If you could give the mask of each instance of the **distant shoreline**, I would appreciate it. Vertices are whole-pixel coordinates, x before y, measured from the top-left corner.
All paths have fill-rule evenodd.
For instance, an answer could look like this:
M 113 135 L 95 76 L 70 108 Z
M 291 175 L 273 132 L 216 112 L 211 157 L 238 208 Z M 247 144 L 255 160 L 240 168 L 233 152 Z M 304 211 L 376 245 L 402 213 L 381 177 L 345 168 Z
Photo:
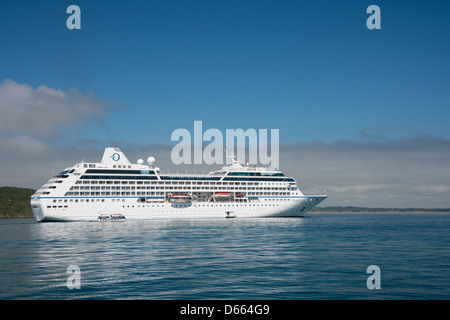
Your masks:
M 317 210 L 311 210 L 313 211 L 309 211 L 309 213 L 315 213 L 313 214 L 322 213 L 332 214 L 343 213 L 353 213 L 357 214 L 360 213 L 367 214 L 376 213 L 397 214 L 419 213 L 450 213 L 450 211 L 427 210 L 420 211 L 422 210 L 410 211 L 361 211 L 337 211 Z
M 450 208 L 381 208 L 359 207 L 349 206 L 343 207 L 333 206 L 331 207 L 317 207 L 312 209 L 311 212 L 315 212 L 338 213 L 353 213 L 351 212 L 358 213 L 450 213 Z
M 32 218 L 34 217 L 31 209 L 30 200 L 31 195 L 35 193 L 35 190 L 26 188 L 8 187 L 0 187 L 0 219 L 17 218 Z M 316 207 L 311 210 L 312 213 L 450 213 L 450 208 L 374 208 L 350 206 L 330 206 L 326 207 Z

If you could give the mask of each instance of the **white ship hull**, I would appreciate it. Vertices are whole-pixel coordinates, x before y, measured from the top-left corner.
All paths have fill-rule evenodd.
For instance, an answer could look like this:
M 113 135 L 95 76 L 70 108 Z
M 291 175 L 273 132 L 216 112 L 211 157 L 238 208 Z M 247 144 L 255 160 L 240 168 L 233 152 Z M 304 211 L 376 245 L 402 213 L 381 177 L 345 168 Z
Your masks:
M 56 221 L 97 221 L 100 214 L 122 214 L 128 220 L 151 219 L 174 219 L 211 218 L 225 218 L 228 212 L 232 211 L 237 218 L 272 217 L 299 217 L 304 216 L 307 212 L 327 197 L 319 194 L 318 196 L 306 196 L 299 198 L 283 199 L 287 202 L 270 201 L 273 199 L 267 199 L 257 203 L 184 203 L 169 203 L 165 202 L 157 203 L 149 203 L 141 204 L 136 202 L 136 198 L 126 199 L 122 202 L 108 204 L 104 202 L 91 202 L 64 207 L 64 206 L 53 208 L 53 199 L 41 199 L 39 204 L 35 203 L 33 213 L 37 221 L 41 222 Z
M 325 199 L 326 195 L 304 196 L 297 187 L 295 179 L 285 176 L 280 170 L 272 168 L 244 167 L 236 163 L 231 166 L 206 174 L 161 174 L 159 169 L 149 161 L 149 165 L 143 165 L 143 160 L 139 160 L 137 164 L 131 164 L 118 147 L 106 148 L 102 161 L 98 163 L 79 163 L 54 176 L 31 197 L 31 204 L 34 216 L 38 222 L 55 221 L 97 221 L 101 215 L 123 215 L 127 220 L 148 219 L 177 219 L 234 217 L 239 218 L 264 217 L 293 217 L 302 216 Z

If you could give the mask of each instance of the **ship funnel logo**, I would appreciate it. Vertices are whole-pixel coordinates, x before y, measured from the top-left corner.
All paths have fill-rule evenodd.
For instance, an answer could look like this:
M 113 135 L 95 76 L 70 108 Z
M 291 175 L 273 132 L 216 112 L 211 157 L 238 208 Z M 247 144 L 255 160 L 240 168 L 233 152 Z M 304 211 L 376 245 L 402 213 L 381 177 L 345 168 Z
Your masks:
M 114 153 L 110 158 L 115 161 L 119 161 L 120 159 L 120 155 L 118 153 Z

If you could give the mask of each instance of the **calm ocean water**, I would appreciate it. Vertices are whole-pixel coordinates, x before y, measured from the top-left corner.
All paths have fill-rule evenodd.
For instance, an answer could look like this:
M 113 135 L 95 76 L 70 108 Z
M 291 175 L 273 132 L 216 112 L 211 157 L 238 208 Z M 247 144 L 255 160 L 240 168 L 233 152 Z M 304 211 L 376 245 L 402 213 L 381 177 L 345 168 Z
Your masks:
M 450 214 L 419 213 L 403 214 L 343 213 L 323 214 L 313 213 L 309 217 L 300 218 L 131 221 L 111 223 L 84 222 L 76 223 L 37 223 L 31 219 L 16 219 L 0 220 L 0 299 L 258 299 L 450 299 Z M 371 265 L 379 265 L 381 289 L 368 290 L 366 283 L 369 276 L 366 268 Z M 80 271 L 80 289 L 69 289 L 67 268 L 72 265 L 78 266 Z

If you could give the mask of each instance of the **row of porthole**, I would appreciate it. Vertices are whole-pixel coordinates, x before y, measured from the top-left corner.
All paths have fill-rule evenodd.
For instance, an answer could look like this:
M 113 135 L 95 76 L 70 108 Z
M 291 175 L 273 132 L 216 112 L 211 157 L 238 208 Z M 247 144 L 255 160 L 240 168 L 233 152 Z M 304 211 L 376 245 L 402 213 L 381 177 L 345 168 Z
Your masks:
M 218 207 L 218 206 L 222 207 L 222 203 L 219 205 L 202 205 L 186 206 L 178 205 L 180 206 L 175 205 L 170 207 L 166 207 L 167 208 L 193 208 L 210 207 Z M 243 206 L 247 207 L 256 206 L 278 206 L 281 204 L 245 204 L 247 205 L 239 204 L 232 204 L 228 205 L 223 205 L 224 206 L 229 206 L 227 207 L 236 206 Z M 121 207 L 126 208 L 133 208 L 136 206 L 134 205 L 124 205 Z M 142 204 L 142 208 L 150 207 L 150 204 L 146 206 Z M 159 205 L 152 205 L 151 207 L 160 207 Z M 161 208 L 165 207 L 166 206 L 162 205 L 161 204 Z M 137 205 L 138 208 L 141 207 L 140 205 Z

